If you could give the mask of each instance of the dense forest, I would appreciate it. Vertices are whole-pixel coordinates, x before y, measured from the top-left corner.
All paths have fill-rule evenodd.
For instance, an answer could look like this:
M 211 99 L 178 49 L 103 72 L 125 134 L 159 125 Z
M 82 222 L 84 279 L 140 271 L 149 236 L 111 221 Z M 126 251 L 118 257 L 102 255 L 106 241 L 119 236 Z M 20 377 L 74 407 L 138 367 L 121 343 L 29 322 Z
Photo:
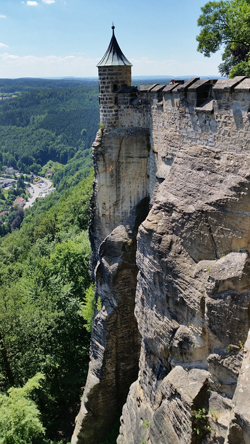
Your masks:
M 5 444 L 37 444 L 68 443 L 73 430 L 74 420 L 79 408 L 81 395 L 88 368 L 89 333 L 95 308 L 94 292 L 89 275 L 88 266 L 90 251 L 87 228 L 89 200 L 92 189 L 93 177 L 90 148 L 98 126 L 97 85 L 86 84 L 63 87 L 57 83 L 43 90 L 33 88 L 35 84 L 40 87 L 40 82 L 31 82 L 31 91 L 26 93 L 29 83 L 25 81 L 26 91 L 19 91 L 19 97 L 0 102 L 0 137 L 1 165 L 3 173 L 5 167 L 13 166 L 24 173 L 35 163 L 42 173 L 47 166 L 54 168 L 55 191 L 44 199 L 37 200 L 31 208 L 25 211 L 13 209 L 13 216 L 20 219 L 18 225 L 12 223 L 11 232 L 1 238 L 0 243 L 0 443 Z M 17 190 L 23 191 L 24 176 L 19 176 Z M 1 197 L 5 198 L 2 190 Z
M 88 265 L 90 250 L 87 231 L 88 219 L 88 206 L 92 185 L 91 175 L 76 186 L 59 195 L 55 193 L 27 211 L 20 230 L 16 230 L 2 239 L 0 248 L 1 262 L 0 281 L 1 285 L 0 292 L 0 342 L 1 346 L 0 359 L 0 379 L 1 389 L 5 392 L 12 386 L 22 386 L 37 373 L 41 372 L 44 376 L 43 388 L 36 394 L 36 400 L 49 436 L 56 439 L 60 435 L 69 437 L 79 404 L 80 388 L 85 380 L 88 361 L 88 344 L 89 338 L 80 311 L 86 291 L 90 284 Z
M 98 126 L 99 116 L 98 93 L 97 83 L 71 82 L 74 86 L 65 86 L 64 82 L 55 81 L 57 86 L 53 88 L 39 89 L 29 92 L 25 92 L 19 96 L 8 100 L 0 100 L 0 168 L 4 165 L 16 168 L 23 173 L 33 172 L 38 173 L 43 165 L 50 160 L 65 164 L 74 156 L 77 151 L 89 148 L 94 139 Z M 47 86 L 52 86 L 50 81 Z
M 54 89 L 74 87 L 85 86 L 90 88 L 94 86 L 97 91 L 98 87 L 98 78 L 82 78 L 68 77 L 59 79 L 52 78 L 50 79 L 29 78 L 9 79 L 0 79 L 0 98 L 10 98 L 14 96 L 19 96 L 25 93 L 39 90 Z
M 51 169 L 53 173 L 54 184 L 59 191 L 66 186 L 72 186 L 88 175 L 92 162 L 90 148 L 97 130 L 99 118 L 97 81 L 63 80 L 28 79 L 19 79 L 15 80 L 0 80 L 0 175 L 5 176 L 6 168 L 11 167 L 23 174 L 36 174 L 45 175 L 47 169 Z M 20 196 L 28 200 L 28 195 L 25 187 L 21 188 L 13 183 L 9 189 L 0 189 L 0 236 L 5 235 L 13 229 L 18 228 L 23 217 L 22 211 L 14 206 L 15 199 Z M 27 176 L 23 176 L 27 183 L 31 179 Z M 6 94 L 10 94 L 12 98 L 6 99 Z

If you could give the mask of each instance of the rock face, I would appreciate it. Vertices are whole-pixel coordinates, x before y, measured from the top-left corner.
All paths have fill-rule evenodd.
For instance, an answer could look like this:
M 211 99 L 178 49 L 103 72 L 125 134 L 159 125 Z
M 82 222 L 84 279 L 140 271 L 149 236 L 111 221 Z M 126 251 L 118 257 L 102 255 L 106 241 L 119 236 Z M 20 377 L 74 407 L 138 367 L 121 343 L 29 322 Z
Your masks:
M 179 152 L 170 171 L 169 177 L 160 185 L 151 211 L 140 227 L 138 237 L 137 264 L 139 268 L 135 312 L 142 340 L 139 377 L 130 392 L 127 403 L 123 409 L 122 422 L 118 444 L 145 442 L 154 444 L 165 443 L 193 443 L 198 442 L 217 443 L 248 443 L 250 438 L 248 417 L 249 407 L 248 390 L 244 390 L 250 371 L 241 363 L 244 356 L 243 348 L 249 331 L 250 273 L 248 254 L 245 250 L 249 244 L 249 183 L 250 159 L 240 155 L 230 156 L 202 147 L 193 147 Z M 207 173 L 206 180 L 201 180 L 201 166 Z M 244 367 L 246 371 L 240 378 L 237 386 L 239 371 Z M 145 431 L 145 420 L 149 426 Z M 248 439 L 243 438 L 244 432 Z
M 193 79 L 175 90 L 167 87 L 165 93 L 144 91 L 132 105 L 123 95 L 118 110 L 120 126 L 112 131 L 100 131 L 94 145 L 95 180 L 91 214 L 90 231 L 93 252 L 92 270 L 96 283 L 96 297 L 102 299 L 102 309 L 96 313 L 93 325 L 89 374 L 72 444 L 98 444 L 121 411 L 123 405 L 118 444 L 250 444 L 250 400 L 249 396 L 250 358 L 249 326 L 250 322 L 250 157 L 249 153 L 250 129 L 249 115 L 250 103 L 249 82 L 242 77 L 230 81 L 219 81 L 211 93 L 212 83 Z M 203 107 L 201 101 L 205 93 L 207 101 Z
M 100 299 L 102 307 L 96 314 L 93 326 L 91 342 L 91 360 L 80 412 L 77 419 L 76 426 L 72 439 L 72 443 L 81 443 L 95 444 L 100 441 L 113 423 L 118 418 L 127 395 L 131 383 L 137 378 L 140 347 L 140 338 L 134 312 L 138 269 L 136 264 L 137 236 L 138 227 L 148 214 L 149 208 L 149 201 L 147 194 L 148 132 L 140 129 L 126 130 L 121 129 L 104 136 L 99 130 L 93 150 L 96 177 L 91 212 L 90 235 L 93 249 L 92 270 L 96 285 L 96 300 Z

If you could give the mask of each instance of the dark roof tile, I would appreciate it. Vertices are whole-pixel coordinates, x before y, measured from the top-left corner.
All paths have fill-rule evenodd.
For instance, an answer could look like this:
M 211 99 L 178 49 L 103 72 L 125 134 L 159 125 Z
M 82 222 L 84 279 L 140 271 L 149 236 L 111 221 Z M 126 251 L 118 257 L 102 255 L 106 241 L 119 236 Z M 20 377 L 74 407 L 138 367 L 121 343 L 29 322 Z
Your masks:
M 155 84 L 151 85 L 140 85 L 140 91 L 143 92 L 148 92 L 150 91 L 158 85 L 159 84 Z
M 158 85 L 154 87 L 149 91 L 152 92 L 158 92 L 164 89 L 166 85 Z
M 132 65 L 122 52 L 118 43 L 115 36 L 114 31 L 115 27 L 113 26 L 112 25 L 113 33 L 113 34 L 108 48 L 103 57 L 97 65 L 97 67 L 108 66 L 114 66 L 121 65 L 132 66 Z

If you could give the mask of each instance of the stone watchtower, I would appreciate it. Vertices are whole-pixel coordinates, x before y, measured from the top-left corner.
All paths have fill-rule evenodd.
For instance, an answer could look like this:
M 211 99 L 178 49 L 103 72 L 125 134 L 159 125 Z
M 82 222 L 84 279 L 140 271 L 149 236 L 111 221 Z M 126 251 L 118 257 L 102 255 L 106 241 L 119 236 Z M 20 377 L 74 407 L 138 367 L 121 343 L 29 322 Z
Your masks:
M 115 27 L 112 25 L 113 34 L 108 48 L 101 61 L 97 64 L 99 79 L 99 91 L 100 113 L 100 121 L 106 129 L 111 129 L 119 126 L 118 111 L 118 90 L 126 86 L 131 86 L 131 69 L 132 65 L 122 52 L 116 39 L 114 32 Z

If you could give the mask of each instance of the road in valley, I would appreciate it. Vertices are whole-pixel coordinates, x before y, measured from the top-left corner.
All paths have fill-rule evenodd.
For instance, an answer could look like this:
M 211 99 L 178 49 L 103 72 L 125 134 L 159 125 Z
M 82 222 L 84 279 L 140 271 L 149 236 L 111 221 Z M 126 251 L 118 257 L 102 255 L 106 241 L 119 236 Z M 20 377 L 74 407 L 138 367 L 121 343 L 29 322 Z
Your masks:
M 37 198 L 39 197 L 40 193 L 44 192 L 48 192 L 50 189 L 52 192 L 52 182 L 48 179 L 42 178 L 44 177 L 39 177 L 41 180 L 41 182 L 37 184 L 30 184 L 29 190 L 32 191 L 32 196 L 29 198 L 24 207 L 24 209 L 26 209 L 32 206 Z

